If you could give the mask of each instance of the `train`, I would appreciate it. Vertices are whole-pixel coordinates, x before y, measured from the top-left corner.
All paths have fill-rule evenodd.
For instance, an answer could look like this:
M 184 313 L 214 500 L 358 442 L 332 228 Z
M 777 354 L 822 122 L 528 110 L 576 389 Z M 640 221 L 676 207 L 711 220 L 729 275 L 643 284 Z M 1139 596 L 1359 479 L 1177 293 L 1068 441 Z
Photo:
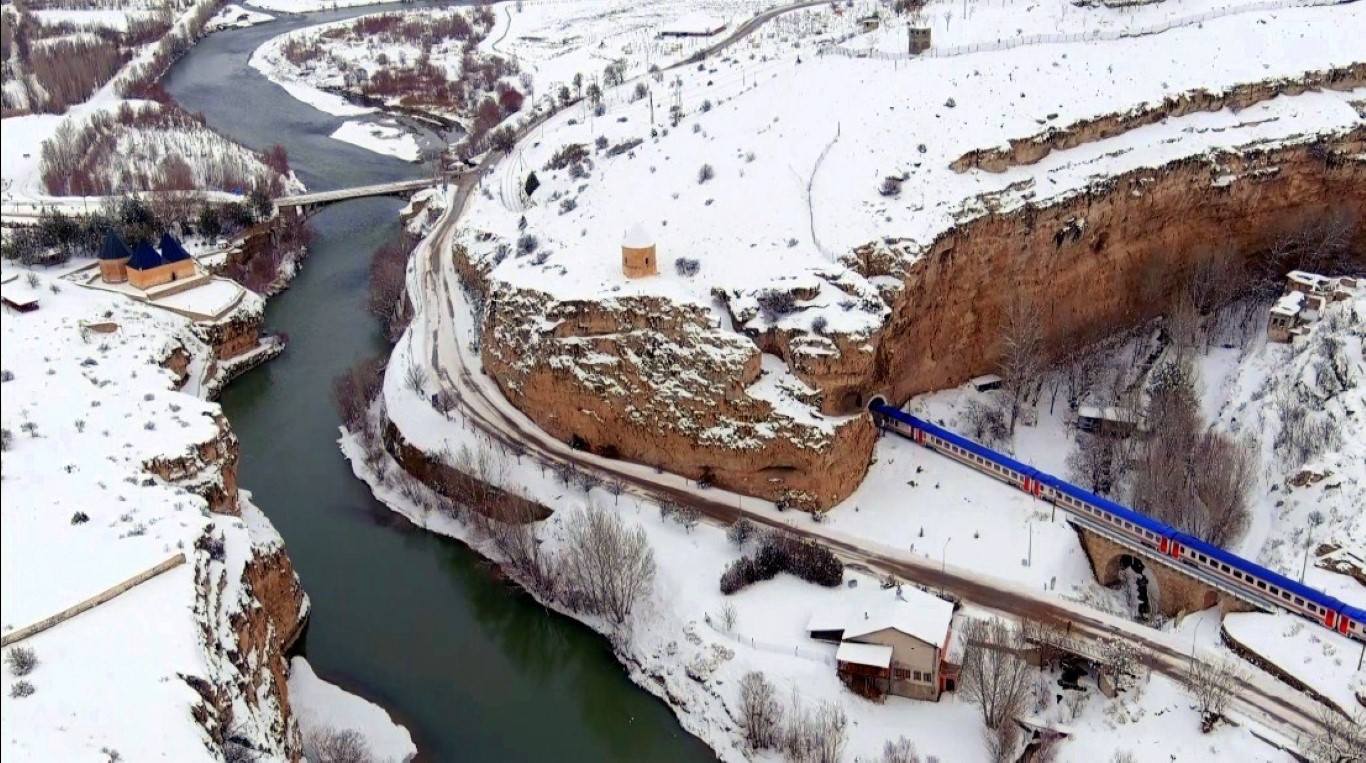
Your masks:
M 1200 580 L 1259 607 L 1281 609 L 1366 644 L 1366 612 L 1149 517 L 1012 458 L 892 406 L 877 397 L 868 406 L 876 424 L 883 430 L 895 433 L 1067 511 L 1083 524 L 1130 547 L 1141 546 Z

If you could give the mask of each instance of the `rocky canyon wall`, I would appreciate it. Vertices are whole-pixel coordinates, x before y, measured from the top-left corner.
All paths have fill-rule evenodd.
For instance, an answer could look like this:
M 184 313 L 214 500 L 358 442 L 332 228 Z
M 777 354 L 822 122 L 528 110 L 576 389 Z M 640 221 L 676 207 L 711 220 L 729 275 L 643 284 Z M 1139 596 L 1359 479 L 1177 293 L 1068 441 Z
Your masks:
M 775 375 L 770 395 L 758 396 L 751 389 L 763 375 L 761 349 L 751 340 L 719 325 L 704 306 L 645 296 L 599 301 L 559 301 L 547 293 L 498 284 L 488 285 L 482 345 L 484 368 L 510 400 L 552 436 L 598 454 L 644 463 L 740 492 L 811 508 L 830 506 L 855 488 L 865 472 L 875 433 L 866 417 L 831 419 L 810 416 L 808 411 L 819 408 L 819 392 L 791 376 Z M 455 254 L 465 272 L 471 267 L 460 249 Z
M 903 271 L 904 288 L 894 297 L 892 317 L 878 338 L 876 371 L 864 388 L 866 394 L 883 393 L 897 404 L 916 394 L 959 384 L 996 367 L 1003 316 L 1010 301 L 1023 298 L 1043 311 L 1048 347 L 1068 346 L 1093 337 L 1098 329 L 1128 326 L 1157 316 L 1172 291 L 1202 255 L 1228 251 L 1243 256 L 1265 251 L 1307 221 L 1336 212 L 1359 222 L 1366 220 L 1366 126 L 1344 134 L 1290 145 L 1195 157 L 1110 179 L 1057 203 L 984 216 L 943 233 Z M 896 253 L 848 258 L 848 264 L 873 276 L 897 270 Z M 1353 250 L 1366 256 L 1366 226 L 1357 225 Z
M 1003 316 L 1012 300 L 1026 300 L 1043 311 L 1047 347 L 1065 347 L 1156 316 L 1201 255 L 1222 251 L 1250 257 L 1314 217 L 1332 213 L 1366 220 L 1366 128 L 1199 156 L 1110 178 L 1046 201 L 1029 201 L 966 220 L 927 243 L 882 240 L 860 247 L 842 260 L 875 284 L 891 315 L 872 336 L 767 333 L 755 336 L 720 326 L 706 306 L 644 296 L 576 302 L 490 280 L 458 245 L 453 255 L 469 289 L 484 296 L 483 365 L 511 402 L 553 436 L 604 455 L 639 462 L 771 500 L 785 498 L 806 508 L 827 508 L 851 494 L 866 471 L 877 434 L 860 409 L 875 394 L 899 403 L 918 393 L 952 386 L 995 368 Z M 767 356 L 778 357 L 788 373 L 761 377 Z M 1028 179 L 1001 196 L 1031 198 Z M 1365 228 L 1357 227 L 1356 251 L 1366 252 Z M 818 339 L 820 352 L 801 351 Z M 762 391 L 779 378 L 776 394 Z

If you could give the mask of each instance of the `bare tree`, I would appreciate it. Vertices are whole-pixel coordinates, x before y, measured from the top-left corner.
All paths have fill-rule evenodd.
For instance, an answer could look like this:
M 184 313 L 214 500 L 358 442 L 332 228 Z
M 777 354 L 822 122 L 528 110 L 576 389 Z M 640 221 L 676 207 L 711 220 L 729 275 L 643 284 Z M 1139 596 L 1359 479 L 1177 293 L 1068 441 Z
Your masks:
M 884 745 L 881 763 L 921 763 L 921 759 L 912 740 L 903 735 L 894 741 L 888 740 Z
M 700 512 L 696 509 L 691 507 L 683 507 L 678 512 L 676 516 L 678 522 L 689 532 L 700 522 L 701 516 Z
M 787 760 L 793 763 L 838 763 L 847 740 L 847 716 L 838 704 L 823 702 L 813 710 L 804 709 L 798 690 L 794 687 L 792 704 L 782 736 L 782 744 Z
M 1101 643 L 1101 657 L 1102 669 L 1113 678 L 1117 691 L 1125 691 L 1133 687 L 1147 664 L 1148 655 L 1138 642 L 1125 638 L 1114 637 L 1104 639 Z
M 1138 453 L 1130 500 L 1138 510 L 1209 542 L 1224 545 L 1234 538 L 1246 522 L 1248 497 L 1256 477 L 1251 444 L 1232 439 L 1229 435 L 1205 428 L 1200 414 L 1193 373 L 1186 363 L 1168 362 L 1151 373 L 1146 421 L 1150 433 Z
M 1038 384 L 1045 366 L 1043 361 L 1044 343 L 1042 314 L 1036 305 L 1018 294 L 1006 308 L 1000 331 L 1000 349 L 998 357 L 998 368 L 1009 403 L 1009 431 L 1013 436 L 1020 412 L 1029 392 Z
M 1105 349 L 1100 344 L 1077 349 L 1064 360 L 1061 371 L 1069 408 L 1073 411 L 1077 409 L 1098 380 L 1105 365 Z
M 1082 432 L 1077 434 L 1075 444 L 1066 461 L 1070 478 L 1092 492 L 1103 495 L 1110 492 L 1119 475 L 1118 459 L 1121 453 L 1115 438 Z
M 619 505 L 619 499 L 621 495 L 625 490 L 625 485 L 620 479 L 611 479 L 606 484 L 606 490 L 614 498 L 614 505 Z
M 407 369 L 405 373 L 405 382 L 409 389 L 419 394 L 424 394 L 425 387 L 428 379 L 428 375 L 426 370 L 418 359 L 410 357 Z
M 968 620 L 963 633 L 965 649 L 961 671 L 960 689 L 965 697 L 979 705 L 987 727 L 993 731 L 1014 723 L 1014 719 L 1027 708 L 1032 691 L 1032 673 L 1027 662 L 1020 656 L 1024 645 L 1021 631 L 1002 620 L 994 618 L 990 620 Z
M 996 727 L 986 727 L 983 732 L 990 758 L 993 763 L 1013 763 L 1017 760 L 1021 729 L 1012 719 Z
M 554 559 L 545 552 L 535 534 L 535 522 L 538 518 L 528 502 L 514 501 L 500 506 L 497 512 L 479 513 L 474 514 L 482 532 L 502 554 L 508 565 L 518 572 L 537 591 L 548 596 L 555 596 L 557 581 Z
M 1166 329 L 1169 335 L 1177 362 L 1186 362 L 1192 359 L 1195 349 L 1200 344 L 1201 328 L 1201 317 L 1196 295 L 1193 292 L 1194 281 L 1189 279 L 1184 286 L 1177 291 L 1166 311 Z
M 619 625 L 626 623 L 636 602 L 649 591 L 653 584 L 656 571 L 652 550 L 642 529 L 629 530 L 616 515 L 591 504 L 570 522 L 565 553 L 566 567 L 572 585 L 577 587 L 583 604 L 589 611 L 609 617 Z
M 1366 712 L 1358 708 L 1352 718 L 1327 705 L 1321 705 L 1318 712 L 1319 732 L 1310 741 L 1306 753 L 1311 763 L 1344 763 L 1366 760 Z
M 1008 414 L 1006 402 L 998 395 L 993 394 L 985 400 L 973 399 L 969 401 L 964 416 L 965 429 L 969 437 L 988 446 L 998 447 L 1009 442 L 1010 430 L 1007 421 Z
M 1225 660 L 1206 662 L 1192 660 L 1183 676 L 1183 683 L 1196 702 L 1196 708 L 1201 715 L 1203 732 L 1210 733 L 1224 713 L 1234 692 L 1246 682 L 1246 672 L 1238 664 Z
M 772 748 L 777 744 L 779 730 L 782 724 L 782 708 L 776 697 L 775 687 L 761 673 L 751 672 L 744 675 L 740 682 L 740 691 L 739 724 L 745 735 L 746 743 L 752 751 Z
M 324 727 L 312 731 L 305 736 L 304 745 L 305 756 L 310 760 L 319 763 L 371 763 L 374 759 L 368 743 L 359 732 L 351 729 L 340 730 Z

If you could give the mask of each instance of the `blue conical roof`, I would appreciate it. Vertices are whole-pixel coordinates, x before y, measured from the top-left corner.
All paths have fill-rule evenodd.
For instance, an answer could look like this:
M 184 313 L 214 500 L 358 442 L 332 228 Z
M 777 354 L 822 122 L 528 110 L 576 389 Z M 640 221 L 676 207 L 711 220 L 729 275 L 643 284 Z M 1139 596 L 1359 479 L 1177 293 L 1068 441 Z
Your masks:
M 126 259 L 130 257 L 131 253 L 127 246 L 115 231 L 111 230 L 107 232 L 99 258 L 103 260 L 113 260 Z
M 189 260 L 190 256 L 179 242 L 168 232 L 163 234 L 160 243 L 161 256 L 165 263 L 171 263 Z
M 126 267 L 137 270 L 150 270 L 163 264 L 162 258 L 150 244 L 142 241 L 134 249 L 131 257 Z

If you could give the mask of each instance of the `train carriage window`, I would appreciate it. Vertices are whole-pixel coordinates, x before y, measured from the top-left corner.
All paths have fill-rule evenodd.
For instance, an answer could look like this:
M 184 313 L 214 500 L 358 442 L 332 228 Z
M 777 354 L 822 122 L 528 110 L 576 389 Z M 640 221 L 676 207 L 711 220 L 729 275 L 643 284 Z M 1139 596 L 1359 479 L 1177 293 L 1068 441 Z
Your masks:
M 1305 601 L 1299 596 L 1294 597 L 1294 602 L 1296 605 L 1303 606 Z
M 1231 570 L 1227 564 L 1222 564 L 1222 562 L 1220 565 L 1222 572 L 1227 573 Z
M 1280 596 L 1284 599 L 1288 601 L 1291 599 L 1291 595 L 1285 591 L 1281 591 Z
M 1256 583 L 1257 587 L 1263 590 L 1267 590 L 1267 584 L 1263 581 L 1257 581 Z

